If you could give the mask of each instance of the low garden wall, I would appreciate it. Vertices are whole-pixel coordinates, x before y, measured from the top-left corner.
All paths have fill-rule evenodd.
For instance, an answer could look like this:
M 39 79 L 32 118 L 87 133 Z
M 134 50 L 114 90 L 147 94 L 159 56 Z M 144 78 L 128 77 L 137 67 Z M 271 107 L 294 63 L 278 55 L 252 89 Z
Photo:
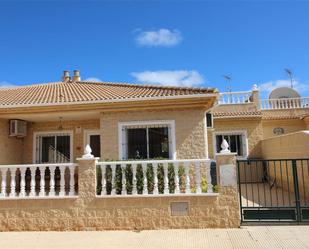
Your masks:
M 153 196 L 149 195 L 129 196 L 97 196 L 96 169 L 96 159 L 82 159 L 78 161 L 78 196 L 41 197 L 5 198 L 0 198 L 0 231 L 45 231 L 49 230 L 56 231 L 93 230 L 133 230 L 182 228 L 239 227 L 240 223 L 239 214 L 239 207 L 236 180 L 232 183 L 227 183 L 220 167 L 232 167 L 236 178 L 235 156 L 217 156 L 217 176 L 222 180 L 218 182 L 218 194 L 199 194 L 159 195 Z M 173 212 L 170 208 L 174 205 Z

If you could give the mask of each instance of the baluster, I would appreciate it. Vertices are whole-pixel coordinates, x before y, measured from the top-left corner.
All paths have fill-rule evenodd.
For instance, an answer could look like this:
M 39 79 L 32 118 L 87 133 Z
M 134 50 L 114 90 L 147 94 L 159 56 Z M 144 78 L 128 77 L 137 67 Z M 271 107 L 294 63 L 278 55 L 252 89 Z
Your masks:
M 25 176 L 26 168 L 23 167 L 21 168 L 20 169 L 21 180 L 20 185 L 20 195 L 21 197 L 25 197 L 26 193 L 25 188 L 26 184 L 25 180 Z
M 15 197 L 16 195 L 16 184 L 15 180 L 16 170 L 18 169 L 14 168 L 12 169 L 10 169 L 11 176 L 10 191 L 10 197 Z
M 101 195 L 106 195 L 106 170 L 105 172 L 106 165 L 101 165 L 102 178 L 101 181 L 102 187 L 101 191 Z
M 55 196 L 55 166 L 51 166 L 49 167 L 50 171 L 50 187 L 49 196 Z
M 36 183 L 35 181 L 36 167 L 29 167 L 31 174 L 30 189 L 30 196 L 35 196 L 36 192 L 35 194 L 36 191 L 35 188 Z
M 206 162 L 206 171 L 207 187 L 207 193 L 213 193 L 213 187 L 211 181 L 211 169 L 210 162 Z
M 132 182 L 133 185 L 132 194 L 135 195 L 137 194 L 137 185 L 136 172 L 137 166 L 136 164 L 132 164 L 133 177 Z
M 202 192 L 201 189 L 201 179 L 200 164 L 202 162 L 196 162 L 194 163 L 195 165 L 195 169 L 196 185 L 196 193 L 200 194 Z
M 114 163 L 112 166 L 111 164 L 112 174 L 112 182 L 111 195 L 115 195 L 116 193 L 115 178 L 115 174 L 116 166 Z
M 70 181 L 69 186 L 70 184 L 69 192 L 69 196 L 74 196 L 75 194 L 75 181 L 74 177 L 75 173 L 75 165 L 71 165 L 69 166 L 70 176 Z
M 64 196 L 65 194 L 65 167 L 61 166 L 59 166 L 60 174 L 60 187 L 59 196 Z
M 185 174 L 186 184 L 185 182 L 186 188 L 186 193 L 191 193 L 190 184 L 190 177 L 189 173 L 190 167 L 189 162 L 185 162 L 184 164 L 185 168 Z
M 127 195 L 126 182 L 126 164 L 122 164 L 121 166 L 122 170 L 122 195 Z
M 180 193 L 179 180 L 179 166 L 178 162 L 175 162 L 174 165 L 175 183 L 175 194 L 176 194 Z
M 4 197 L 6 196 L 6 184 L 7 172 L 7 168 L 2 168 L 1 166 L 1 174 L 2 178 L 1 187 L 1 196 Z
M 164 169 L 164 194 L 169 194 L 169 185 L 168 170 L 168 163 L 164 163 L 163 165 Z
M 46 167 L 42 166 L 40 168 L 40 189 L 39 196 L 45 196 L 45 173 Z
M 148 190 L 147 177 L 147 164 L 145 163 L 142 164 L 143 176 L 143 195 L 147 195 L 148 194 Z
M 153 163 L 153 167 L 154 179 L 154 187 L 153 194 L 159 194 L 158 187 L 158 177 L 157 173 L 158 167 L 158 163 Z

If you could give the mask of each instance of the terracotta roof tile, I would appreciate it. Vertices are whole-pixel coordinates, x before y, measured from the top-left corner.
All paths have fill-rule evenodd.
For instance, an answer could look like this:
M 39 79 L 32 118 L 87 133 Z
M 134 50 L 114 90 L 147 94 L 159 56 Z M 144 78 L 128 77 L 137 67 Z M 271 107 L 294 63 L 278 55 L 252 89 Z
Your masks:
M 201 94 L 217 93 L 217 90 L 212 88 L 196 88 L 176 87 L 154 86 L 123 83 L 99 82 L 92 82 L 81 81 L 77 82 L 57 82 L 16 87 L 12 88 L 6 88 L 0 89 L 0 106 L 16 106 L 48 104 L 62 104 L 79 103 L 95 101 L 114 100 L 126 99 L 147 98 L 173 96 Z
M 257 111 L 259 110 L 255 111 L 239 111 L 221 112 L 214 112 L 212 113 L 215 119 L 216 118 L 231 118 L 244 117 L 248 118 L 253 117 L 261 117 L 262 115 L 261 111 Z

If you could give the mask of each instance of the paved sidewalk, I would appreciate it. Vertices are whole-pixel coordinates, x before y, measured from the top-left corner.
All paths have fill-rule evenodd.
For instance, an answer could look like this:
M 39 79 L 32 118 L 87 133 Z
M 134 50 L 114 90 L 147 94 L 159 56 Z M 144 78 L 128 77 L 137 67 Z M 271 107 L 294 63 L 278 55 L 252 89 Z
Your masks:
M 42 248 L 55 249 L 59 248 L 64 249 L 72 248 L 77 249 L 83 248 L 96 249 L 98 248 L 137 249 L 141 248 L 146 249 L 158 249 L 162 248 L 171 249 L 194 249 L 209 248 L 213 249 L 220 248 L 269 248 L 273 249 L 280 248 L 287 248 L 291 249 L 302 248 L 309 248 L 309 226 L 250 226 L 239 229 L 210 229 L 188 230 L 169 230 L 147 231 L 136 232 L 124 231 L 88 232 L 22 232 L 0 233 L 0 248 L 7 249 L 13 248 L 32 249 Z

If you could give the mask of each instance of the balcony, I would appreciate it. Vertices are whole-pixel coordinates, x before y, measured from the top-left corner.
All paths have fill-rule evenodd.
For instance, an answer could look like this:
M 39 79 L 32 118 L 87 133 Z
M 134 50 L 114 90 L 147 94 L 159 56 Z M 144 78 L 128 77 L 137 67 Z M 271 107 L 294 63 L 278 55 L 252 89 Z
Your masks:
M 252 103 L 252 92 L 250 91 L 243 91 L 241 92 L 228 92 L 220 93 L 219 105 L 242 104 L 248 103 Z
M 309 98 L 307 97 L 303 97 L 305 98 L 290 98 L 272 99 L 268 99 L 260 100 L 260 109 L 263 110 L 268 110 L 287 109 L 292 109 L 305 108 L 309 108 Z

